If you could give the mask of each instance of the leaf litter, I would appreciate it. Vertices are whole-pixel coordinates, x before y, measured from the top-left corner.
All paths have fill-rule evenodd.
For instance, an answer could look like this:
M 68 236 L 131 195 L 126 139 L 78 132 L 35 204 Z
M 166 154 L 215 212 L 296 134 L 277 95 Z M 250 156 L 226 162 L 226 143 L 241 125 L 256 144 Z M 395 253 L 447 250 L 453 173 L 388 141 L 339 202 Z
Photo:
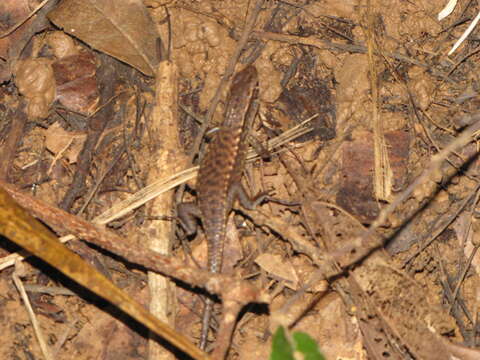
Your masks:
M 261 205 L 261 215 L 241 210 L 235 214 L 228 270 L 270 294 L 270 305 L 247 305 L 236 327 L 228 358 L 268 358 L 273 333 L 279 324 L 311 335 L 328 359 L 421 359 L 478 358 L 477 311 L 479 293 L 477 223 L 478 162 L 475 124 L 478 118 L 477 43 L 467 38 L 451 57 L 447 53 L 469 25 L 459 20 L 475 17 L 479 10 L 474 4 L 460 4 L 440 23 L 435 18 L 444 5 L 428 1 L 406 2 L 393 0 L 358 2 L 265 2 L 238 63 L 254 62 L 259 72 L 261 105 L 253 135 L 263 144 L 312 116 L 310 133 L 284 144 L 278 152 L 249 164 L 246 178 L 252 193 L 270 189 L 276 198 L 299 204 L 293 206 L 272 202 Z M 64 1 L 45 12 L 41 10 L 6 38 L 2 53 L 0 98 L 1 179 L 57 207 L 72 186 L 80 187 L 67 209 L 92 222 L 115 205 L 138 194 L 136 205 L 109 220 L 108 227 L 136 246 L 157 230 L 155 221 L 170 224 L 172 214 L 142 198 L 142 188 L 169 177 L 168 162 L 182 164 L 200 130 L 197 121 L 204 119 L 245 26 L 245 16 L 256 4 L 244 1 L 150 2 Z M 27 285 L 43 285 L 43 291 L 28 292 L 49 347 L 57 359 L 110 358 L 134 359 L 147 358 L 148 349 L 145 330 L 118 315 L 112 307 L 101 302 L 37 261 L 27 263 L 21 277 Z M 147 156 L 165 145 L 160 124 L 152 124 L 154 95 L 152 76 L 160 59 L 167 57 L 178 67 L 178 104 L 189 111 L 175 111 L 184 148 L 161 163 Z M 11 269 L 1 272 L 2 358 L 42 356 L 24 307 L 13 284 Z M 148 278 L 143 269 L 75 241 L 68 245 L 143 305 L 149 302 Z M 169 292 L 169 315 L 177 330 L 196 343 L 202 303 L 190 288 Z M 191 266 L 203 262 L 205 251 L 200 235 L 188 244 L 173 239 L 168 252 Z M 34 83 L 43 77 L 34 67 L 23 73 L 40 76 L 21 86 L 20 68 L 28 61 L 48 70 L 50 83 Z M 4 4 L 12 20 L 0 19 L 1 30 L 7 30 L 27 16 L 23 2 L 16 11 Z M 66 36 L 76 49 L 64 59 L 56 44 L 45 39 Z M 92 139 L 98 134 L 87 153 L 72 139 Z M 15 251 L 12 243 L 2 240 L 2 258 Z M 222 122 L 222 100 L 209 127 Z M 109 110 L 109 123 L 100 124 L 95 115 Z M 80 295 L 58 295 L 51 290 L 65 287 Z M 82 184 L 72 185 L 79 168 L 86 173 Z M 194 181 L 189 180 L 185 197 L 194 199 Z M 101 52 L 120 60 L 105 60 Z M 27 95 L 31 89 L 40 97 Z M 151 173 L 153 165 L 162 167 Z

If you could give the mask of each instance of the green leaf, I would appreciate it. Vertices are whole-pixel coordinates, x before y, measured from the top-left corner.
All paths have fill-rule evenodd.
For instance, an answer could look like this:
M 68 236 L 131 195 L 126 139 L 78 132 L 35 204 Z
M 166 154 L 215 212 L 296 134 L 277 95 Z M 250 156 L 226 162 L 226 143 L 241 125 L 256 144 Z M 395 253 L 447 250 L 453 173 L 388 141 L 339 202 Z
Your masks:
M 292 346 L 286 337 L 284 328 L 281 326 L 279 326 L 276 331 L 273 337 L 272 342 L 272 351 L 270 356 L 270 360 L 294 360 L 293 354 L 293 350 Z
M 304 360 L 325 360 L 324 356 L 320 352 L 317 344 L 314 339 L 311 338 L 308 334 L 301 332 L 293 332 L 293 338 L 296 344 L 296 351 L 297 351 L 304 355 Z
M 294 347 L 286 336 L 285 329 L 281 326 L 277 328 L 272 340 L 272 351 L 269 360 L 294 360 L 294 348 L 295 346 L 295 352 L 299 353 L 303 356 L 303 360 L 325 360 L 325 357 L 321 353 L 315 340 L 307 334 L 302 332 L 297 332 L 293 333 Z

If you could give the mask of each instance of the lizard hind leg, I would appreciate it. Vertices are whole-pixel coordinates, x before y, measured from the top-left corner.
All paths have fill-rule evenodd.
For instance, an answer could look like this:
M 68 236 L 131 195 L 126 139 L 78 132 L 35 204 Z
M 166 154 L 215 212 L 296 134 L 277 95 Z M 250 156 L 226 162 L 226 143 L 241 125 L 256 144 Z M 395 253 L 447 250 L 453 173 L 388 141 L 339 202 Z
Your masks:
M 250 210 L 253 210 L 261 203 L 268 198 L 268 192 L 261 192 L 252 198 L 247 193 L 244 188 L 241 184 L 235 184 L 237 185 L 232 185 L 229 196 L 229 202 L 230 200 L 232 205 L 235 199 L 238 199 L 243 208 Z

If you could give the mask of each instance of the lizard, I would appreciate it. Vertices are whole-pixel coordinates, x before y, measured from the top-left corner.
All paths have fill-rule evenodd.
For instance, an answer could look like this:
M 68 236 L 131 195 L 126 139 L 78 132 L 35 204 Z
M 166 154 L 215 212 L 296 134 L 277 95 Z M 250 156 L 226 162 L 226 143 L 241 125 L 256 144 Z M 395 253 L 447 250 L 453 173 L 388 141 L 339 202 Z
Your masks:
M 196 218 L 200 218 L 207 241 L 208 261 L 208 270 L 213 273 L 220 273 L 222 268 L 226 223 L 234 202 L 237 198 L 245 209 L 253 209 L 266 198 L 266 193 L 261 193 L 252 199 L 248 196 L 241 183 L 248 145 L 247 136 L 256 114 L 257 107 L 255 103 L 258 93 L 258 75 L 255 66 L 249 65 L 234 76 L 227 99 L 222 125 L 215 135 L 200 163 L 197 184 L 197 203 L 181 203 L 178 207 L 178 215 L 187 234 L 192 236 L 196 231 Z M 211 317 L 213 310 L 213 301 L 207 297 L 205 304 L 202 321 L 202 327 L 199 346 L 202 350 L 206 348 Z

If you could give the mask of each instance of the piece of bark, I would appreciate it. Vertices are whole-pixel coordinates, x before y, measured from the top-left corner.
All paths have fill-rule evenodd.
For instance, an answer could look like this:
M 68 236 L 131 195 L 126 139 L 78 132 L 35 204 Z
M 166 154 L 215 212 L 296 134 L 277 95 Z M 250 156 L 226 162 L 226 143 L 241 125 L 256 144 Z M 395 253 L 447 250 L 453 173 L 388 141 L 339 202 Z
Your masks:
M 145 138 L 152 141 L 146 148 L 151 150 L 146 156 L 145 163 L 150 165 L 147 177 L 147 185 L 165 176 L 170 176 L 184 169 L 187 163 L 187 159 L 180 144 L 178 124 L 178 110 L 177 68 L 173 63 L 166 61 L 160 63 L 157 70 L 156 85 L 156 102 L 149 120 L 149 136 Z M 174 288 L 168 278 L 153 272 L 149 272 L 148 277 L 150 296 L 150 311 L 157 317 L 173 326 L 174 322 Z M 169 255 L 171 251 L 172 226 L 171 222 L 162 220 L 147 220 L 140 231 L 145 235 L 149 248 L 164 255 Z M 169 215 L 174 204 L 172 193 L 166 192 L 152 200 L 149 206 L 149 212 L 152 216 L 159 215 Z M 149 360 L 173 359 L 173 355 L 160 346 L 153 337 L 149 344 Z
M 6 139 L 3 143 L 0 148 L 0 159 L 3 161 L 0 161 L 0 179 L 4 181 L 8 179 L 8 172 L 11 167 L 14 160 L 17 147 L 24 134 L 25 126 L 27 122 L 27 117 L 24 111 L 23 106 L 19 106 L 15 111 L 8 111 L 13 119 L 11 122 L 10 130 Z

